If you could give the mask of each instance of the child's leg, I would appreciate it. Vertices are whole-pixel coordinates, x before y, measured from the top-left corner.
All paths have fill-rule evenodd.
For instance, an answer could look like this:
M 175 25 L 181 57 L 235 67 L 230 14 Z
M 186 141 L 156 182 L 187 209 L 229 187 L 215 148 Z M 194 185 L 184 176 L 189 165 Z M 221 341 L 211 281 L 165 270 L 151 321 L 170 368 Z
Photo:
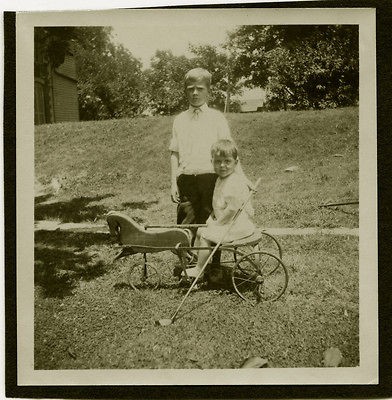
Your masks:
M 207 249 L 200 249 L 198 252 L 198 259 L 196 267 L 190 268 L 187 269 L 187 273 L 189 277 L 196 277 L 200 272 L 208 258 L 211 252 L 211 250 Z M 207 247 L 211 246 L 211 242 L 208 240 L 199 235 L 198 240 L 198 247 Z
M 200 271 L 203 266 L 208 258 L 211 252 L 211 250 L 207 249 L 200 249 L 198 252 L 198 260 L 196 268 L 198 268 Z M 199 246 L 202 247 L 209 247 L 211 246 L 211 242 L 201 236 L 200 238 L 200 242 Z
M 197 230 L 194 238 L 193 249 L 188 251 L 189 254 L 193 256 L 192 259 L 196 259 L 195 258 L 198 254 L 197 248 L 200 247 L 200 243 L 201 231 L 202 228 L 198 228 Z
M 196 234 L 195 240 L 194 243 L 194 247 L 200 247 L 201 235 L 202 228 L 198 228 Z

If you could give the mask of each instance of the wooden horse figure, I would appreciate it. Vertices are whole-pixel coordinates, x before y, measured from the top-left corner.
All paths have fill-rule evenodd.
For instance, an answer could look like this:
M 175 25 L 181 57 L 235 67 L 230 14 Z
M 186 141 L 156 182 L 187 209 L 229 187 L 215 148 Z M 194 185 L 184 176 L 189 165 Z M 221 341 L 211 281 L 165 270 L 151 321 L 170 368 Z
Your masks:
M 115 211 L 110 211 L 107 215 L 107 221 L 111 234 L 123 248 L 120 254 L 115 257 L 115 260 L 128 255 L 140 253 L 144 254 L 154 252 L 178 249 L 177 253 L 180 257 L 180 250 L 181 246 L 190 248 L 192 236 L 190 230 L 178 228 L 156 229 L 148 232 L 145 227 L 137 223 L 136 221 L 125 214 Z

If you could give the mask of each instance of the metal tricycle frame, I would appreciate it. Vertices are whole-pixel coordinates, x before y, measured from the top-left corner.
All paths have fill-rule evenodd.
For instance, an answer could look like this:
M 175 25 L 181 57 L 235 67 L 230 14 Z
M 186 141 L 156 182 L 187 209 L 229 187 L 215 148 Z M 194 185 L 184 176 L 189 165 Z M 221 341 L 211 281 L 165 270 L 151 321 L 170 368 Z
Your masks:
M 218 267 L 229 274 L 235 292 L 243 299 L 249 301 L 274 301 L 280 298 L 286 290 L 288 282 L 288 271 L 282 260 L 282 249 L 276 238 L 265 231 L 258 229 L 252 236 L 235 242 L 223 243 L 217 248 L 220 254 Z M 111 232 L 115 231 L 109 220 L 109 214 L 115 219 L 118 215 L 125 219 L 117 232 L 117 238 L 122 250 L 116 256 L 113 261 L 135 254 L 143 254 L 143 264 L 133 264 L 129 273 L 129 284 L 133 289 L 138 290 L 143 287 L 157 288 L 160 284 L 160 274 L 157 268 L 147 260 L 147 254 L 169 251 L 178 256 L 180 266 L 177 270 L 177 276 L 182 275 L 182 280 L 190 282 L 186 269 L 195 265 L 195 259 L 194 254 L 201 250 L 212 250 L 214 247 L 196 247 L 191 245 L 192 237 L 190 230 L 204 226 L 200 224 L 180 225 L 149 225 L 145 226 L 139 225 L 129 217 L 119 213 L 108 214 L 108 221 Z M 121 235 L 121 229 L 125 230 L 131 222 L 133 232 L 124 239 Z M 169 243 L 168 239 L 171 233 L 173 239 L 181 231 L 183 238 L 176 243 Z M 262 247 L 261 241 L 267 238 L 274 249 Z M 158 245 L 163 241 L 170 244 L 166 245 Z M 154 233 L 159 236 L 154 240 Z

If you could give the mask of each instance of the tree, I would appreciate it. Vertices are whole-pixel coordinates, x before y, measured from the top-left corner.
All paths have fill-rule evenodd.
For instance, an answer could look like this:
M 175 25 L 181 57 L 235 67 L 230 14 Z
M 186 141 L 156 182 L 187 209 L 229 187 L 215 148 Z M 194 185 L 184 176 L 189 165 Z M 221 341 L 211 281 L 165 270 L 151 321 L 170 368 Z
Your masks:
M 212 75 L 212 83 L 209 101 L 209 105 L 221 110 L 225 109 L 226 94 L 234 95 L 239 93 L 242 84 L 232 78 L 229 56 L 224 52 L 211 45 L 204 45 L 200 46 L 190 45 L 190 49 L 195 57 L 187 58 L 184 56 L 174 56 L 170 50 L 158 50 L 151 60 L 151 66 L 145 73 L 145 80 L 148 92 L 148 102 L 150 110 L 156 114 L 171 115 L 187 108 L 188 104 L 184 88 L 184 78 L 186 74 L 190 69 L 198 67 L 207 69 Z M 230 100 L 230 109 L 233 111 L 239 109 L 239 100 Z
M 232 96 L 241 93 L 242 82 L 235 77 L 232 72 L 233 59 L 232 55 L 227 52 L 220 51 L 215 47 L 211 45 L 190 45 L 190 50 L 196 56 L 191 60 L 193 67 L 199 67 L 207 69 L 212 75 L 212 84 L 210 94 L 209 104 L 217 109 L 229 111 L 229 110 L 236 111 L 239 109 L 239 101 L 233 100 Z
M 74 44 L 75 55 L 78 71 L 78 88 L 81 119 L 86 120 L 132 117 L 140 113 L 144 106 L 142 94 L 143 78 L 141 69 L 142 65 L 130 52 L 121 45 L 114 45 L 110 39 L 111 27 L 79 27 L 77 33 L 77 39 Z
M 244 77 L 247 86 L 260 86 L 267 89 L 267 106 L 272 109 L 288 108 L 319 108 L 345 106 L 355 104 L 358 99 L 358 28 L 354 26 L 325 25 L 321 26 L 311 25 L 296 26 L 292 25 L 285 26 L 242 26 L 229 35 L 228 45 L 237 52 L 237 61 L 233 69 L 234 73 L 237 77 Z
M 141 91 L 143 78 L 141 68 L 141 62 L 133 57 L 123 46 L 116 46 L 109 42 L 104 48 L 86 49 L 81 46 L 77 48 L 76 56 L 79 74 L 78 87 L 80 106 L 80 113 L 83 120 L 132 117 L 140 113 L 143 108 L 142 94 Z
M 56 68 L 63 63 L 67 52 L 71 50 L 72 42 L 76 37 L 76 27 L 34 27 L 34 49 L 36 54 L 40 54 L 46 62 L 50 63 L 53 68 Z
M 151 60 L 151 67 L 145 73 L 145 78 L 148 102 L 149 109 L 155 114 L 161 114 L 170 115 L 186 108 L 188 103 L 185 95 L 184 86 L 184 77 L 186 73 L 191 67 L 191 61 L 184 56 L 174 56 L 170 50 L 158 50 Z

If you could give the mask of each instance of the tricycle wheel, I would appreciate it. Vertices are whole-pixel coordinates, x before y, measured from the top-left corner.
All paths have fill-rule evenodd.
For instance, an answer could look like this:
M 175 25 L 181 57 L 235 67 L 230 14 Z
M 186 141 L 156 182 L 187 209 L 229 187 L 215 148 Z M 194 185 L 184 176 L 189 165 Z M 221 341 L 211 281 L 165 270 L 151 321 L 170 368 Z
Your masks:
M 287 288 L 288 280 L 288 274 L 287 269 L 279 257 L 270 253 L 262 251 L 256 251 L 245 255 L 236 262 L 232 271 L 232 281 L 234 289 L 242 299 L 253 302 L 268 301 L 274 301 L 280 298 Z
M 257 246 L 256 250 L 260 251 L 269 252 L 273 254 L 276 254 L 281 260 L 282 258 L 282 250 L 281 246 L 279 242 L 275 237 L 268 233 L 263 231 L 261 231 L 261 239 Z
M 133 287 L 137 289 L 147 289 L 145 288 L 155 289 L 159 286 L 160 282 L 160 276 L 157 269 L 153 265 L 149 263 L 143 264 L 136 264 L 131 267 L 129 274 L 129 284 Z

